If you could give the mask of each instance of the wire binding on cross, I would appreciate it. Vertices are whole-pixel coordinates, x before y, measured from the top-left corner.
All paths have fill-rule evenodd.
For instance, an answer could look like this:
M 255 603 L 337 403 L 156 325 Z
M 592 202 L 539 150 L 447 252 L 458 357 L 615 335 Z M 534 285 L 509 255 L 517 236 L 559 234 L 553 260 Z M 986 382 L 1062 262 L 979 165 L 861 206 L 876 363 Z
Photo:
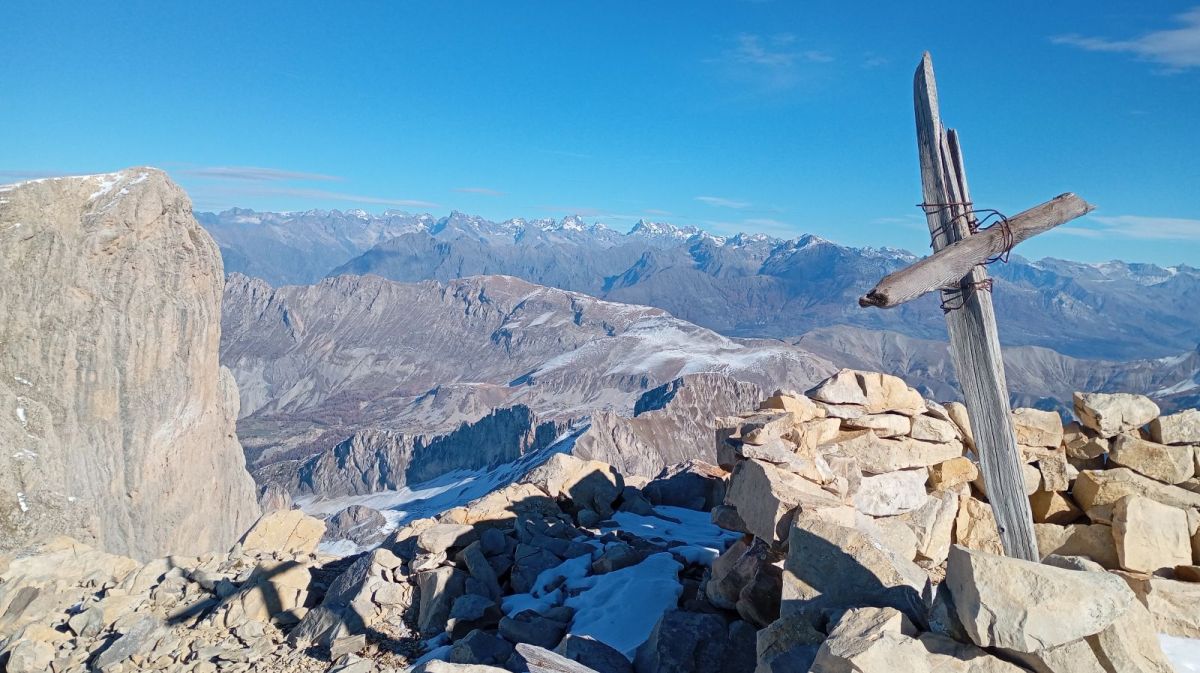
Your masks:
M 961 309 L 965 306 L 967 299 L 967 292 L 970 290 L 991 292 L 993 288 L 993 279 L 989 277 L 976 282 L 965 281 L 956 287 L 952 286 L 940 288 L 942 299 L 940 306 L 944 314 L 952 311 Z

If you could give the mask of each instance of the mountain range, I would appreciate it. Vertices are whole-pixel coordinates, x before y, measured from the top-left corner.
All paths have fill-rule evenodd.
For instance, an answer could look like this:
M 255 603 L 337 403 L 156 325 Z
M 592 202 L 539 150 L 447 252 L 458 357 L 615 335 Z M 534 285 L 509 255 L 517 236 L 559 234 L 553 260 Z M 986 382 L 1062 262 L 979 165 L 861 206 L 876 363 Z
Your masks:
M 399 281 L 448 280 L 477 275 L 509 275 L 542 285 L 580 292 L 602 299 L 662 308 L 676 317 L 729 336 L 795 339 L 813 330 L 838 325 L 890 331 L 920 339 L 944 341 L 944 326 L 937 300 L 931 296 L 892 310 L 862 310 L 855 300 L 883 276 L 918 259 L 914 254 L 892 248 L 848 248 L 811 235 L 785 240 L 758 234 L 715 236 L 695 228 L 640 221 L 626 234 L 579 218 L 492 221 L 458 212 L 440 218 L 389 211 L 377 216 L 360 211 L 310 211 L 302 213 L 260 213 L 232 209 L 218 214 L 200 213 L 198 219 L 218 241 L 228 268 L 278 284 L 314 282 L 325 276 L 372 274 Z M 1053 259 L 1032 261 L 1013 255 L 1008 264 L 992 264 L 995 303 L 1005 346 L 1040 346 L 1080 359 L 1127 360 L 1173 356 L 1196 348 L 1200 333 L 1200 313 L 1190 309 L 1200 297 L 1200 270 L 1184 265 L 1169 268 L 1124 262 L 1089 264 Z

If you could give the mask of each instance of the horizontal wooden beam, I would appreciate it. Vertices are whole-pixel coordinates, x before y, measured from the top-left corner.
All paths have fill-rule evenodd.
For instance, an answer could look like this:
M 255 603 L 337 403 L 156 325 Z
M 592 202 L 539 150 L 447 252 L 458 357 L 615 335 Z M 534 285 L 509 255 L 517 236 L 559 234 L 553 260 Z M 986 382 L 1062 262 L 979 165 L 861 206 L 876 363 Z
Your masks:
M 1092 211 L 1095 207 L 1072 193 L 1066 193 L 1008 219 L 1007 234 L 1003 225 L 999 223 L 960 240 L 909 266 L 890 274 L 858 301 L 861 307 L 892 308 L 944 287 L 958 287 L 960 280 L 974 268 L 1025 240 Z

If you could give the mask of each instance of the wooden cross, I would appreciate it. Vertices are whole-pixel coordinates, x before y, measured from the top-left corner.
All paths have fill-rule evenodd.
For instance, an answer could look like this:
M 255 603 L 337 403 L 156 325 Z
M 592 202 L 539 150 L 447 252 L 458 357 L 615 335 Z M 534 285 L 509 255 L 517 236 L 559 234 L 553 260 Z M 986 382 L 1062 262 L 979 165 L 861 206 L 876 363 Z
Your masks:
M 924 207 L 935 253 L 884 278 L 858 302 L 863 307 L 890 308 L 937 290 L 942 293 L 953 363 L 961 386 L 984 479 L 1004 549 L 1009 556 L 1034 561 L 1040 560 L 1022 470 L 1022 461 L 1015 438 L 988 275 L 983 265 L 1012 249 L 1013 245 L 1091 211 L 1094 207 L 1070 192 L 984 229 L 978 229 L 965 174 L 961 148 L 956 131 L 942 128 L 931 57 L 926 51 L 914 77 L 914 99 Z

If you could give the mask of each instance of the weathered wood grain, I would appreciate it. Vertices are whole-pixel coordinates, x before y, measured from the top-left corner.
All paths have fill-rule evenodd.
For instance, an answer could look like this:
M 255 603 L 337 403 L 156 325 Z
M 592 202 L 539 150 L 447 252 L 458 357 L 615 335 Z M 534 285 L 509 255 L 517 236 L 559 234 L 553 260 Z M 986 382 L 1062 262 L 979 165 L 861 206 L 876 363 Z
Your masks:
M 1029 502 L 1025 496 L 1020 457 L 1017 449 L 999 343 L 997 326 L 990 293 L 975 289 L 978 283 L 988 278 L 982 266 L 972 266 L 967 274 L 958 281 L 963 306 L 946 314 L 952 357 L 972 428 L 983 474 L 1004 547 L 1009 556 L 1035 561 L 1039 558 Z M 926 53 L 914 76 L 914 101 L 924 203 L 952 203 L 970 201 L 960 146 L 956 135 L 946 136 L 940 119 L 936 86 L 930 54 Z M 927 219 L 936 252 L 970 235 L 961 207 L 929 211 Z
M 859 300 L 860 307 L 892 308 L 944 287 L 952 286 L 975 266 L 983 263 L 1010 247 L 1059 225 L 1090 212 L 1095 207 L 1072 193 L 1066 193 L 1008 219 L 1009 238 L 999 225 L 984 229 L 955 242 L 927 257 L 884 278 L 870 291 Z

